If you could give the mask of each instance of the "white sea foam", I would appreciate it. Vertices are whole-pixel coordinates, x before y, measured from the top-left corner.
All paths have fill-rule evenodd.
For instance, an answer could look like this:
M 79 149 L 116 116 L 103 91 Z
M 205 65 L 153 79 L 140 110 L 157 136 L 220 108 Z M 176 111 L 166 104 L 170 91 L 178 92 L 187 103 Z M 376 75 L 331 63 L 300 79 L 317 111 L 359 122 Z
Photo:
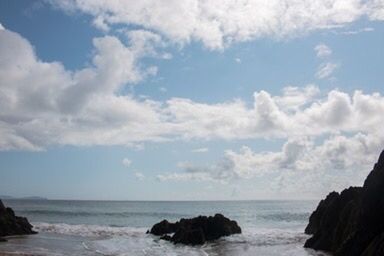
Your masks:
M 310 237 L 305 234 L 300 230 L 276 229 L 248 228 L 249 229 L 244 229 L 242 234 L 231 236 L 224 238 L 226 241 L 236 243 L 246 243 L 255 246 L 273 246 L 277 245 L 292 244 L 303 243 Z
M 54 223 L 56 224 L 38 222 L 36 223 L 32 223 L 36 231 L 44 233 L 53 233 L 69 235 L 73 235 L 91 237 L 99 237 L 122 236 L 128 236 L 132 237 L 141 236 L 146 233 L 146 228 L 122 227 L 115 227 L 95 225 L 87 225 L 83 224 L 79 225 L 73 225 L 62 223 Z
M 144 256 L 148 255 L 155 256 L 177 256 L 181 255 L 196 256 L 207 256 L 208 254 L 204 251 L 202 247 L 198 246 L 194 247 L 179 245 L 174 245 L 166 241 L 145 237 L 137 237 L 128 239 L 123 237 L 118 237 L 109 239 L 93 241 L 88 241 L 85 245 L 87 249 L 98 253 L 104 255 L 110 255 L 129 256 L 127 255 Z
M 240 255 L 281 255 L 290 256 L 327 255 L 317 252 L 305 249 L 301 246 L 308 237 L 301 230 L 287 229 L 276 229 L 244 228 L 242 234 L 235 235 L 223 238 L 211 243 L 200 246 L 193 247 L 180 245 L 175 245 L 166 241 L 161 240 L 157 237 L 145 234 L 147 228 L 119 227 L 115 227 L 92 225 L 73 225 L 67 224 L 33 223 L 36 230 L 42 233 L 54 233 L 58 234 L 82 236 L 91 238 L 84 241 L 83 246 L 87 251 L 96 253 L 102 255 L 112 255 L 125 256 L 130 255 L 139 256 L 154 255 L 152 256 L 163 255 L 169 256 L 186 255 L 190 256 L 225 255 L 231 256 Z

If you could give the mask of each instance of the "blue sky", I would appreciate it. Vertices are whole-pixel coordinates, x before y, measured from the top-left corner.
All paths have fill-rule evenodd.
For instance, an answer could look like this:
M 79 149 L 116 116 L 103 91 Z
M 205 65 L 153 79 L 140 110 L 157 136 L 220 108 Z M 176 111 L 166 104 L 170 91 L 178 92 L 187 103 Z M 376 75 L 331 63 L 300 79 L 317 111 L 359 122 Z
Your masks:
M 384 46 L 384 3 L 377 1 L 332 1 L 328 4 L 321 1 L 288 1 L 285 7 L 278 1 L 210 2 L 196 0 L 172 2 L 149 1 L 137 4 L 132 1 L 18 1 L 0 1 L 0 146 L 0 194 L 16 196 L 36 195 L 56 199 L 161 200 L 307 199 L 321 197 L 332 189 L 339 190 L 346 186 L 361 184 L 383 147 L 384 135 L 380 127 L 383 122 L 384 100 L 382 95 Z

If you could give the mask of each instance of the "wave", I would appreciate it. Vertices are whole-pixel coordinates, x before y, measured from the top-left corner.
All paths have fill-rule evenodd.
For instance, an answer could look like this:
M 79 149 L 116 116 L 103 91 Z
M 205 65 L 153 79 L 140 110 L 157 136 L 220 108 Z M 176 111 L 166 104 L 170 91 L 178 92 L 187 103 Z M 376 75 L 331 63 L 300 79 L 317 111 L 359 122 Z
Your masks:
M 289 221 L 287 222 L 294 221 L 300 221 L 309 219 L 310 213 L 298 213 L 284 212 L 280 212 L 278 213 L 273 213 L 262 215 L 260 215 L 261 218 L 266 220 L 281 221 Z
M 308 239 L 308 235 L 304 234 L 302 230 L 273 229 L 262 229 L 258 228 L 256 229 L 245 229 L 241 235 L 233 236 L 226 237 L 226 240 L 236 243 L 246 243 L 255 246 L 269 246 L 282 245 L 304 243 L 306 239 Z
M 166 241 L 161 240 L 157 237 L 146 234 L 146 228 L 120 227 L 116 227 L 97 225 L 73 225 L 62 223 L 43 223 L 32 223 L 41 234 L 50 236 L 49 233 L 54 233 L 62 235 L 80 236 L 84 237 L 82 244 L 87 251 L 95 252 L 100 255 L 117 255 L 121 256 L 132 255 L 193 255 L 203 256 L 212 255 L 288 255 L 290 256 L 309 255 L 302 246 L 308 237 L 299 229 L 294 230 L 290 229 L 276 229 L 244 228 L 243 233 L 222 238 L 214 242 L 199 246 L 192 247 L 180 245 L 175 245 Z M 268 253 L 271 249 L 274 253 Z M 285 251 L 292 250 L 292 252 Z
M 122 227 L 117 227 L 97 225 L 88 225 L 84 224 L 74 225 L 63 223 L 51 223 L 35 222 L 31 224 L 33 225 L 35 230 L 42 233 L 55 233 L 60 234 L 81 236 L 94 237 L 124 236 L 137 236 L 145 234 L 147 228 Z
M 147 228 L 123 227 L 118 227 L 98 225 L 89 225 L 83 224 L 75 225 L 63 223 L 46 223 L 38 222 L 36 223 L 32 223 L 36 231 L 43 233 L 52 233 L 90 237 L 146 237 Z M 265 246 L 285 244 L 300 243 L 309 237 L 299 230 L 273 229 L 248 228 L 243 230 L 243 233 L 239 235 L 235 235 L 223 238 L 222 240 L 235 243 L 246 243 L 258 246 Z

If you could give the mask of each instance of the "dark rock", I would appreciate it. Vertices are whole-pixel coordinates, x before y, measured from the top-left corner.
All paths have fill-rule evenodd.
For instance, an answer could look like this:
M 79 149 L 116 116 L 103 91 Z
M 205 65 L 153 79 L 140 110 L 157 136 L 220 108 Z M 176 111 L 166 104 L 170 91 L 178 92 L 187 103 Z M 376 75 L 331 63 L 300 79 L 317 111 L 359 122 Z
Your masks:
M 171 241 L 175 243 L 179 243 L 191 245 L 196 245 L 203 244 L 207 241 L 205 236 L 204 231 L 201 227 L 193 228 L 183 228 L 183 227 L 176 231 L 176 233 L 171 237 Z
M 6 208 L 0 199 L 0 213 L 4 212 L 5 210 L 6 212 Z
M 160 239 L 168 241 L 171 241 L 172 239 L 173 238 L 169 235 L 164 235 L 160 237 Z
M 335 192 L 330 193 L 326 198 L 320 202 L 317 208 L 310 217 L 308 225 L 305 230 L 305 233 L 313 235 L 310 239 L 307 240 L 304 246 L 318 250 L 330 251 L 337 256 L 356 256 L 360 255 L 369 256 L 384 255 L 384 150 L 380 155 L 379 159 L 365 181 L 363 187 L 351 187 L 344 190 L 339 194 Z
M 161 239 L 167 240 L 176 243 L 180 243 L 184 244 L 193 245 L 203 244 L 207 241 L 212 241 L 224 236 L 228 236 L 234 234 L 241 233 L 241 229 L 238 225 L 237 222 L 229 219 L 220 214 L 216 214 L 214 217 L 200 216 L 190 219 L 182 219 L 175 223 L 170 223 L 166 220 L 161 221 L 161 222 L 154 225 L 149 233 L 156 235 L 162 235 Z M 175 233 L 171 236 L 167 234 Z
M 28 221 L 26 218 L 22 217 L 15 216 L 14 211 L 10 208 L 5 208 L 1 200 L 0 201 L 0 238 L 4 236 L 18 235 L 31 234 L 36 234 L 36 232 L 32 230 L 32 226 Z
M 170 223 L 166 220 L 164 220 L 156 224 L 151 228 L 150 233 L 156 235 L 161 235 L 165 234 L 172 233 L 176 232 L 177 228 L 176 229 L 176 224 L 172 223 Z

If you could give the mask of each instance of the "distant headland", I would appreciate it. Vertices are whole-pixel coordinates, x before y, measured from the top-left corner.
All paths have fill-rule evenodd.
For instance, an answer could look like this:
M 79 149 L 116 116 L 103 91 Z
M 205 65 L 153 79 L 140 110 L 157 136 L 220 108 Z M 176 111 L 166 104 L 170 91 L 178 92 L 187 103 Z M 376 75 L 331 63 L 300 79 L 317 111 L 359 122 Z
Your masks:
M 0 195 L 0 199 L 5 200 L 49 200 L 48 198 L 36 196 L 30 196 L 20 197 L 16 197 L 5 195 Z

